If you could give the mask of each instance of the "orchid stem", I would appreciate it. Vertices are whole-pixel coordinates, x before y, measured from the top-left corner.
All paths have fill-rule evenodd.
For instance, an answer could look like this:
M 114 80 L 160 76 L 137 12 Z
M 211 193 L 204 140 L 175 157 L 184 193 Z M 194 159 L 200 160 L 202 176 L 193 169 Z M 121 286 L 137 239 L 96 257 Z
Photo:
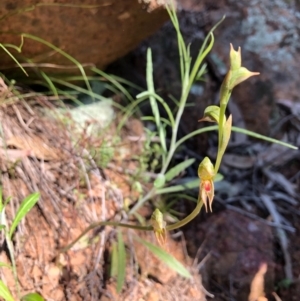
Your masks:
M 142 226 L 123 223 L 114 222 L 106 221 L 101 221 L 93 223 L 88 227 L 74 240 L 71 243 L 59 250 L 59 254 L 64 253 L 71 249 L 82 237 L 86 235 L 89 231 L 102 226 L 107 226 L 120 227 L 138 230 L 147 231 L 154 231 L 153 226 Z M 182 220 L 179 221 L 173 224 L 169 225 L 166 226 L 166 230 L 168 231 L 177 229 L 185 225 L 195 218 L 199 213 L 203 205 L 203 204 L 202 200 L 198 200 L 197 206 L 195 208 L 189 215 Z

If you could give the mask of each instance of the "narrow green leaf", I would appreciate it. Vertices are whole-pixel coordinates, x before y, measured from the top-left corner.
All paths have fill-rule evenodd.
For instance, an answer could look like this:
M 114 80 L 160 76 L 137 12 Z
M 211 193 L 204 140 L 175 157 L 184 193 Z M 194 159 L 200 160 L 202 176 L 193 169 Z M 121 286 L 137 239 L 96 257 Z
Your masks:
M 133 189 L 138 192 L 141 193 L 143 192 L 143 188 L 141 182 L 137 181 L 135 181 L 132 186 L 133 186 Z
M 34 193 L 25 198 L 19 208 L 13 221 L 9 232 L 9 237 L 11 238 L 16 228 L 22 219 L 32 208 L 37 202 L 39 200 L 40 196 L 40 194 L 38 193 Z
M 0 280 L 0 297 L 1 297 L 6 301 L 15 301 L 9 290 L 5 284 L 4 284 L 2 280 Z
M 4 203 L 4 209 L 10 201 L 11 201 L 12 197 L 7 197 Z
M 136 95 L 136 98 L 139 99 L 144 97 L 148 97 L 149 95 L 149 91 L 144 91 Z
M 238 127 L 232 126 L 232 131 L 235 132 L 242 133 L 249 136 L 269 142 L 278 144 L 298 151 L 298 147 L 295 146 L 289 143 L 284 142 L 279 140 L 255 133 L 255 132 L 244 129 Z M 202 134 L 202 133 L 211 131 L 218 130 L 218 125 L 213 125 L 196 130 L 188 134 L 182 138 L 178 140 L 175 146 L 175 150 L 176 149 L 187 140 L 197 135 Z
M 233 126 L 232 127 L 232 131 L 245 134 L 246 135 L 259 139 L 264 140 L 268 142 L 274 143 L 290 148 L 296 150 L 299 148 L 289 143 L 284 142 L 276 139 L 272 138 L 256 133 L 252 131 L 237 127 Z
M 200 119 L 199 122 L 203 121 L 214 122 L 219 123 L 220 107 L 215 105 L 210 105 L 212 106 L 209 106 L 205 109 L 203 118 Z
M 165 194 L 177 192 L 180 192 L 193 189 L 198 189 L 200 184 L 200 180 L 197 176 L 197 178 L 191 178 L 193 179 L 185 183 L 172 186 L 166 187 L 159 189 L 158 188 L 156 192 L 158 196 L 160 194 Z M 222 181 L 223 177 L 221 174 L 217 173 L 214 178 L 214 182 Z
M 223 180 L 224 176 L 222 174 L 218 173 L 214 176 L 213 180 L 214 182 L 218 182 Z
M 173 126 L 174 128 L 175 122 L 172 111 L 165 100 L 158 95 L 154 92 L 144 91 L 136 96 L 137 98 L 137 100 L 144 101 L 144 100 L 148 100 L 149 97 L 152 96 L 158 101 L 159 101 L 162 106 L 164 107 L 166 113 L 167 113 L 169 120 L 168 124 L 169 123 L 170 123 L 172 128 Z
M 150 95 L 149 98 L 152 111 L 153 115 L 155 119 L 156 126 L 159 134 L 160 140 L 160 142 L 165 153 L 167 150 L 166 146 L 166 142 L 165 131 L 162 130 L 162 128 L 159 109 L 155 98 L 153 95 Z M 152 53 L 150 48 L 148 48 L 147 53 L 147 68 L 146 72 L 147 86 L 149 92 L 155 94 L 154 84 L 153 79 L 153 68 L 152 57 Z
M 201 47 L 193 67 L 190 77 L 190 87 L 193 82 L 196 76 L 200 66 L 203 60 L 210 51 L 212 49 L 214 42 L 214 38 L 213 33 L 216 28 L 222 23 L 225 18 L 225 16 L 223 16 L 220 20 L 220 21 L 215 24 L 211 29 L 204 40 Z M 207 44 L 209 41 L 210 38 L 210 42 L 207 47 Z
M 58 100 L 59 95 L 58 91 L 56 87 L 49 76 L 44 72 L 43 71 L 39 71 L 41 75 L 44 79 L 45 81 L 48 85 L 49 90 L 53 93 L 53 94 Z
M 84 81 L 89 91 L 92 92 L 92 89 L 88 80 L 87 77 L 86 73 L 83 66 L 77 60 L 67 53 L 61 49 L 41 38 L 37 37 L 37 36 L 26 33 L 22 33 L 21 38 L 27 38 L 38 42 L 45 45 L 50 48 L 52 49 L 76 65 L 84 79 Z
M 140 225 L 145 226 L 146 226 L 146 221 L 144 217 L 140 214 L 136 212 L 133 213 L 134 216 L 137 220 Z
M 164 161 L 164 156 L 167 152 L 166 141 L 167 137 L 166 136 L 165 126 L 167 125 L 163 124 L 163 120 L 160 116 L 160 124 L 158 130 L 159 135 L 162 149 L 163 151 L 163 159 Z M 166 124 L 170 123 L 169 122 L 168 120 Z
M 0 46 L 11 58 L 20 68 L 24 73 L 24 74 L 28 76 L 27 72 L 25 70 L 22 66 L 18 61 L 11 53 L 7 48 L 9 46 L 11 47 L 15 45 L 4 44 L 0 43 Z
M 177 17 L 177 13 L 173 2 L 171 1 L 170 5 L 166 5 L 166 8 L 172 22 L 177 35 L 177 42 L 180 60 L 180 66 L 181 82 L 183 82 L 186 71 L 184 67 L 185 63 L 188 59 L 187 55 L 187 51 L 184 40 L 181 33 L 180 28 L 179 22 Z
M 154 182 L 154 187 L 159 188 L 157 189 L 164 187 L 165 183 L 166 183 L 166 179 L 164 174 L 158 174 L 158 175 Z
M 51 80 L 51 82 L 56 83 L 60 85 L 62 85 L 68 88 L 72 89 L 77 92 L 89 96 L 94 99 L 97 100 L 104 101 L 108 101 L 109 99 L 103 96 L 92 91 L 90 91 L 81 86 L 76 85 L 61 79 L 53 77 L 49 77 L 49 80 Z M 76 103 L 80 106 L 81 105 L 83 105 L 82 102 L 81 102 L 77 99 Z M 63 90 L 59 90 L 60 95 L 62 92 L 63 94 Z M 68 93 L 67 95 L 69 96 L 70 94 Z
M 0 213 L 1 213 L 3 209 L 3 205 L 2 190 L 2 186 L 0 186 Z
M 44 301 L 44 298 L 40 295 L 37 293 L 30 293 L 26 295 L 22 297 L 21 296 L 21 301 Z
M 0 267 L 4 267 L 8 268 L 12 270 L 12 266 L 3 262 L 0 262 Z
M 159 259 L 180 275 L 187 278 L 191 278 L 191 274 L 190 273 L 178 260 L 161 248 L 151 243 L 146 241 L 139 238 L 135 238 L 140 242 Z
M 125 281 L 126 265 L 126 252 L 124 242 L 123 240 L 121 231 L 118 231 L 118 266 L 117 285 L 117 292 L 119 293 L 121 292 Z
M 134 101 L 134 99 L 128 91 L 120 82 L 117 77 L 114 76 L 106 73 L 99 69 L 95 67 L 94 67 L 90 70 L 102 76 L 106 79 L 124 95 L 125 95 L 130 102 Z M 131 83 L 127 81 L 127 83 L 131 84 Z M 139 89 L 139 87 L 135 87 L 138 89 Z M 126 84 L 126 81 L 125 82 Z
M 152 53 L 151 48 L 148 48 L 147 51 L 147 71 L 146 69 L 147 75 L 146 73 L 147 81 L 148 91 L 152 93 L 155 93 L 154 87 L 153 76 L 153 72 Z M 156 126 L 159 127 L 160 123 L 160 119 L 159 118 L 160 116 L 159 111 L 156 100 L 155 99 L 152 95 L 148 98 L 150 99 L 150 103 L 153 115 L 155 118 L 156 122 Z
M 117 129 L 117 133 L 119 132 L 126 123 L 127 122 L 129 117 L 134 113 L 139 104 L 148 99 L 148 97 L 146 98 L 140 98 L 136 100 L 129 105 L 127 107 L 118 125 Z
M 186 160 L 180 163 L 179 164 L 172 168 L 165 174 L 165 178 L 166 182 L 171 181 L 173 179 L 180 173 L 190 166 L 195 162 L 195 159 L 193 158 Z
M 111 277 L 115 277 L 117 275 L 118 271 L 118 253 L 117 244 L 114 242 L 112 245 L 111 261 L 111 265 L 110 272 Z
M 199 178 L 197 178 L 189 182 L 183 184 L 167 187 L 156 190 L 157 194 L 162 194 L 178 192 L 193 189 L 198 188 L 200 184 L 200 182 Z
M 214 126 L 210 126 L 199 129 L 189 133 L 182 138 L 177 141 L 175 145 L 175 149 L 176 149 L 187 140 L 197 135 L 201 134 L 205 132 L 216 130 L 218 129 L 218 125 L 212 125 Z
M 195 78 L 195 81 L 205 81 L 204 77 L 203 79 L 202 76 L 207 73 L 207 64 L 205 63 L 203 63 L 198 72 Z

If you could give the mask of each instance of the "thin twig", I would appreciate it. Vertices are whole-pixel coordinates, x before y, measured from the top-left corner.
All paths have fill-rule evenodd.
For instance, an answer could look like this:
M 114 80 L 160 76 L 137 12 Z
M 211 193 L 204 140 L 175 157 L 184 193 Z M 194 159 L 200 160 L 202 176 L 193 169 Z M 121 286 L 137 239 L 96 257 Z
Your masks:
M 246 211 L 237 207 L 229 205 L 226 205 L 226 208 L 230 210 L 235 211 L 248 217 L 259 221 L 269 226 L 281 229 L 284 229 L 293 233 L 295 233 L 296 229 L 293 227 L 287 226 L 279 223 L 273 222 L 268 221 L 252 213 Z
M 292 263 L 290 255 L 288 249 L 288 241 L 287 236 L 285 232 L 282 228 L 277 228 L 277 232 L 281 247 L 284 255 L 285 263 L 284 270 L 285 268 L 285 274 L 287 278 L 288 279 L 293 280 Z M 265 194 L 261 194 L 261 198 L 263 202 L 267 208 L 276 224 L 280 224 L 282 219 L 281 220 L 281 216 L 276 209 L 276 207 L 273 202 L 270 196 L 269 196 Z
M 13 108 L 20 123 L 22 125 L 26 132 L 32 132 L 32 130 L 28 128 L 28 126 L 24 121 L 19 110 L 18 110 L 17 106 L 13 104 L 12 107 Z

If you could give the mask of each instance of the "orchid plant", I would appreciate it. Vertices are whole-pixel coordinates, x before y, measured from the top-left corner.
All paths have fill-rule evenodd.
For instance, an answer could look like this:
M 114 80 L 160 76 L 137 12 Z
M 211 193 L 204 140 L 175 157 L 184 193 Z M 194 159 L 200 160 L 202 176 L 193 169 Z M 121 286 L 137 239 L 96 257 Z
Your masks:
M 232 91 L 235 86 L 252 76 L 260 74 L 256 72 L 251 72 L 244 67 L 241 66 L 241 50 L 239 47 L 237 52 L 234 50 L 232 45 L 230 43 L 230 68 L 222 83 L 220 95 L 220 106 L 211 105 L 205 109 L 203 118 L 198 121 L 205 121 L 216 122 L 218 126 L 218 151 L 215 165 L 212 164 L 211 160 L 206 156 L 199 165 L 198 174 L 200 181 L 199 194 L 197 204 L 194 210 L 185 218 L 171 225 L 167 225 L 163 218 L 162 212 L 157 207 L 154 211 L 151 217 L 150 226 L 144 226 L 113 222 L 105 222 L 105 221 L 93 223 L 76 239 L 70 244 L 62 249 L 61 252 L 66 252 L 88 232 L 96 227 L 109 225 L 147 231 L 153 231 L 159 244 L 163 246 L 166 243 L 167 231 L 177 229 L 185 225 L 194 219 L 199 213 L 204 204 L 207 213 L 208 210 L 212 211 L 212 206 L 214 195 L 214 179 L 218 172 L 222 158 L 224 154 L 230 138 L 232 127 L 232 115 L 226 118 L 225 113 L 228 102 Z
M 229 53 L 230 67 L 221 85 L 219 106 L 211 105 L 204 110 L 204 115 L 199 121 L 207 121 L 216 123 L 216 125 L 205 127 L 194 131 L 178 139 L 178 129 L 190 90 L 194 82 L 204 74 L 205 68 L 204 60 L 213 47 L 214 41 L 213 31 L 222 22 L 224 18 L 219 21 L 211 30 L 205 39 L 193 64 L 190 55 L 190 46 L 186 45 L 181 34 L 175 8 L 172 1 L 166 7 L 177 34 L 182 88 L 180 99 L 175 101 L 177 105 L 175 114 L 170 108 L 167 102 L 155 92 L 153 76 L 153 69 L 151 48 L 147 52 L 147 67 L 146 71 L 147 89 L 136 96 L 136 100 L 129 104 L 119 125 L 119 129 L 123 126 L 128 118 L 144 100 L 149 102 L 154 116 L 146 116 L 150 120 L 157 126 L 155 134 L 160 141 L 161 149 L 161 170 L 157 174 L 152 186 L 149 191 L 140 197 L 127 214 L 137 216 L 137 210 L 146 202 L 159 195 L 182 192 L 188 189 L 200 187 L 196 207 L 188 216 L 172 224 L 167 224 L 161 211 L 157 207 L 153 212 L 149 225 L 141 225 L 128 223 L 108 221 L 98 221 L 90 225 L 72 242 L 60 250 L 59 254 L 69 250 L 92 229 L 103 226 L 113 226 L 154 232 L 157 241 L 161 248 L 136 237 L 151 252 L 184 277 L 190 277 L 190 273 L 173 257 L 164 250 L 168 231 L 180 228 L 190 222 L 197 216 L 204 205 L 206 212 L 212 211 L 214 195 L 214 183 L 219 177 L 218 173 L 222 159 L 230 139 L 231 131 L 239 132 L 260 139 L 295 149 L 297 148 L 287 143 L 263 136 L 250 131 L 232 126 L 232 115 L 227 117 L 225 113 L 232 91 L 236 86 L 250 77 L 260 74 L 250 71 L 242 66 L 241 49 L 235 50 L 231 44 Z M 202 133 L 218 130 L 218 149 L 215 164 L 206 156 L 200 163 L 198 169 L 198 178 L 185 184 L 171 186 L 167 185 L 183 171 L 194 163 L 196 159 L 190 158 L 171 168 L 170 164 L 179 146 L 192 137 Z M 120 230 L 118 236 L 118 242 L 114 244 L 112 255 L 112 271 L 111 276 L 117 276 L 117 291 L 121 292 L 125 277 L 125 247 Z M 158 102 L 165 111 L 167 118 L 161 118 Z M 171 131 L 171 137 L 167 145 L 166 130 L 167 126 Z
M 242 66 L 241 51 L 240 46 L 236 52 L 230 43 L 230 68 L 225 77 L 222 84 L 220 94 L 220 106 L 209 106 L 205 109 L 203 118 L 198 121 L 205 121 L 216 122 L 218 125 L 218 149 L 216 162 L 214 166 L 209 158 L 205 157 L 199 165 L 198 170 L 198 175 L 200 179 L 200 183 L 198 200 L 198 204 L 192 213 L 184 219 L 185 223 L 184 224 L 190 222 L 199 212 L 203 204 L 204 204 L 206 211 L 210 210 L 212 213 L 212 206 L 214 195 L 214 179 L 218 172 L 221 162 L 229 141 L 232 129 L 232 114 L 226 119 L 225 111 L 232 92 L 233 88 L 250 77 L 260 74 L 257 72 L 252 72 Z M 151 222 L 156 225 L 153 228 L 159 243 L 163 242 L 162 235 L 165 237 L 165 230 L 170 230 L 170 226 L 165 226 L 165 224 L 162 220 L 162 215 L 157 208 L 151 218 Z M 172 230 L 177 228 L 176 224 L 180 227 L 183 226 L 182 220 L 181 221 L 172 226 Z

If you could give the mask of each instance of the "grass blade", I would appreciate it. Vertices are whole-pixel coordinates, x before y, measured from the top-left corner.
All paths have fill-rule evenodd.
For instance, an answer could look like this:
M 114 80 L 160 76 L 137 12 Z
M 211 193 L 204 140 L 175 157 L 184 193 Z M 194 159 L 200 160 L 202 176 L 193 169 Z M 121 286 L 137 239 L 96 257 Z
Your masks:
M 223 180 L 224 178 L 224 176 L 222 174 L 218 173 L 214 176 L 213 180 L 214 182 L 218 182 Z
M 190 76 L 189 85 L 189 90 L 198 73 L 200 65 L 212 48 L 214 43 L 214 37 L 213 33 L 216 28 L 222 23 L 225 18 L 225 16 L 223 16 L 218 23 L 215 24 L 211 29 L 207 35 L 205 39 L 199 52 L 191 72 Z M 207 47 L 207 44 L 210 38 L 211 40 Z
M 48 88 L 51 92 L 52 90 L 53 95 L 56 96 L 57 99 L 59 99 L 59 94 L 57 89 L 54 84 L 50 78 L 45 72 L 41 71 L 40 72 L 40 73 L 43 78 L 48 86 Z
M 156 179 L 155 180 L 153 184 L 154 184 L 154 187 L 159 188 L 165 187 L 164 186 L 166 182 L 166 178 L 164 174 L 158 174 Z
M 24 216 L 29 212 L 39 199 L 40 198 L 40 194 L 38 193 L 33 193 L 24 199 L 18 210 L 10 228 L 9 235 L 10 239 L 11 238 L 16 228 Z
M 127 89 L 122 86 L 114 77 L 107 74 L 101 70 L 97 68 L 93 67 L 95 68 L 91 68 L 92 71 L 100 75 L 107 80 L 114 86 L 122 93 L 126 96 L 129 101 L 134 101 L 133 97 L 131 95 L 127 90 Z
M 48 78 L 53 82 L 67 87 L 76 91 L 87 95 L 94 99 L 100 100 L 101 101 L 109 99 L 101 95 L 99 95 L 95 93 L 91 90 L 86 89 L 74 84 L 68 82 L 57 78 L 51 77 Z
M 179 21 L 178 21 L 176 9 L 173 2 L 172 1 L 170 5 L 166 5 L 166 9 L 169 15 L 177 35 L 178 46 L 178 50 L 180 59 L 180 66 L 181 82 L 183 82 L 186 71 L 184 67 L 185 67 L 184 63 L 187 59 L 187 51 L 183 37 L 181 33 L 180 28 Z
M 174 127 L 175 123 L 175 122 L 172 111 L 171 110 L 167 103 L 165 102 L 163 98 L 162 98 L 158 95 L 155 93 L 150 93 L 149 91 L 145 91 L 140 93 L 136 96 L 137 99 L 141 99 L 146 100 L 151 96 L 155 97 L 156 100 L 159 101 L 164 108 L 166 113 L 168 114 L 169 121 L 171 125 L 171 127 Z
M 3 262 L 0 262 L 0 266 L 1 268 L 3 267 L 10 268 L 8 269 L 12 270 L 12 266 Z
M 162 194 L 166 194 L 171 193 L 184 191 L 194 189 L 198 189 L 200 184 L 200 179 L 198 178 L 192 178 L 191 180 L 185 183 L 168 187 L 163 188 L 159 189 L 156 190 L 157 195 Z M 222 180 L 223 178 L 224 177 L 220 174 L 218 172 L 214 178 L 214 182 L 217 182 Z
M 163 188 L 159 189 L 156 190 L 156 193 L 159 194 L 163 194 L 177 192 L 184 191 L 186 190 L 198 188 L 200 184 L 200 180 L 197 178 L 193 180 L 184 184 L 177 185 Z
M 274 143 L 290 148 L 296 150 L 299 148 L 293 145 L 279 140 L 262 135 L 245 129 L 233 126 L 232 127 L 232 131 L 245 134 L 246 135 L 262 140 L 264 140 L 268 142 Z
M 4 207 L 2 195 L 2 188 L 0 185 L 0 213 L 1 213 Z
M 153 94 L 155 93 L 153 79 L 153 70 L 152 57 L 152 53 L 150 48 L 148 48 L 147 53 L 147 75 L 146 73 L 147 81 L 148 91 Z M 160 115 L 156 100 L 155 99 L 152 95 L 149 96 L 150 102 L 150 103 L 153 115 L 155 118 L 157 128 L 159 128 L 160 124 Z
M 11 58 L 24 73 L 24 74 L 28 76 L 27 72 L 26 71 L 21 65 L 18 61 L 10 52 L 11 51 L 8 51 L 7 47 L 4 47 L 6 46 L 4 45 L 0 43 L 0 46 Z M 7 46 L 9 46 L 7 45 L 6 45 Z
M 117 276 L 118 272 L 118 253 L 117 244 L 114 242 L 112 245 L 111 261 L 110 276 L 113 277 Z
M 152 53 L 150 48 L 148 48 L 147 53 L 147 69 L 146 73 L 148 90 L 151 93 L 149 96 L 150 103 L 152 110 L 153 115 L 155 119 L 157 130 L 159 134 L 161 144 L 164 151 L 165 154 L 167 150 L 166 145 L 166 140 L 165 133 L 164 129 L 161 124 L 160 115 L 159 109 L 155 98 L 151 94 L 155 94 L 153 79 L 153 70 L 152 57 Z
M 124 242 L 123 240 L 121 231 L 119 231 L 118 234 L 118 242 L 117 246 L 118 250 L 118 266 L 117 285 L 117 292 L 120 293 L 124 284 L 125 280 L 126 266 L 126 252 Z
M 164 263 L 180 275 L 187 278 L 191 278 L 191 274 L 190 273 L 178 260 L 161 248 L 151 243 L 146 241 L 139 238 L 135 238 L 141 243 L 151 252 Z
M 21 298 L 21 301 L 44 301 L 44 298 L 38 294 L 36 293 L 30 293 L 26 295 Z
M 190 159 L 189 159 L 180 163 L 174 167 L 169 170 L 165 175 L 165 178 L 166 182 L 170 181 L 176 177 L 179 174 L 194 163 L 195 161 L 196 160 L 192 158 Z
M 272 143 L 278 144 L 298 151 L 298 147 L 295 146 L 289 143 L 288 143 L 272 138 L 259 134 L 256 133 L 252 131 L 237 127 L 233 126 L 232 127 L 232 131 L 235 132 L 242 133 L 248 136 L 256 138 L 262 140 Z M 205 132 L 211 131 L 218 130 L 218 125 L 213 125 L 215 126 L 210 126 L 199 129 L 192 132 L 188 134 L 179 140 L 177 142 L 175 148 L 178 148 L 182 143 L 196 135 L 201 134 Z
M 76 65 L 78 69 L 83 77 L 83 78 L 88 90 L 92 93 L 92 90 L 85 71 L 83 67 L 77 60 L 67 53 L 61 49 L 52 44 L 53 43 L 48 42 L 45 40 L 34 35 L 26 33 L 22 33 L 21 36 L 22 40 L 23 38 L 27 38 L 38 42 L 45 45 L 51 49 L 52 49 L 70 61 L 75 65 Z
M 15 301 L 6 285 L 4 284 L 2 280 L 0 280 L 0 297 L 1 297 L 6 301 Z

